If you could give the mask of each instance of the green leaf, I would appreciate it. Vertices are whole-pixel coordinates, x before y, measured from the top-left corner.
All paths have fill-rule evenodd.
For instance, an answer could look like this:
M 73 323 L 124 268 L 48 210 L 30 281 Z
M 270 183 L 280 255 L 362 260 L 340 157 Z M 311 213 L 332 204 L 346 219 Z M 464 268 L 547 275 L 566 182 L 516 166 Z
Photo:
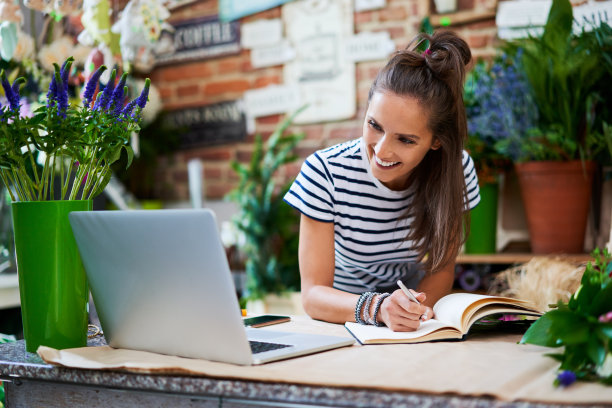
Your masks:
M 558 347 L 557 339 L 553 335 L 551 332 L 551 328 L 553 324 L 553 320 L 548 312 L 537 319 L 529 328 L 525 333 L 520 341 L 520 345 L 526 343 L 549 347 Z
M 606 355 L 606 351 L 605 343 L 600 342 L 596 336 L 592 336 L 588 338 L 587 347 L 587 352 L 588 356 L 593 363 L 599 366 L 604 362 Z

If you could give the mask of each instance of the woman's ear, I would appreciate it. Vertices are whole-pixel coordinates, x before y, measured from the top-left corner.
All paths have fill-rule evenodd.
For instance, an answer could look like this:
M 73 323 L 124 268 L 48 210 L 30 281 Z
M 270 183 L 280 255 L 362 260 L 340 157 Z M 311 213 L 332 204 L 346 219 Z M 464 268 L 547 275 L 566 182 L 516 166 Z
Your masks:
M 432 143 L 431 150 L 436 150 L 440 148 L 441 146 L 441 144 L 439 140 L 437 139 Z

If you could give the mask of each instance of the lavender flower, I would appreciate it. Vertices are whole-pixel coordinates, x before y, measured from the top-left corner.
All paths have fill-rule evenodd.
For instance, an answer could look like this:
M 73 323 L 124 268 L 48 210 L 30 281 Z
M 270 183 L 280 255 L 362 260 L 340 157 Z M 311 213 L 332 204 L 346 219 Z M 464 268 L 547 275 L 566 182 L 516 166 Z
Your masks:
M 66 111 L 68 108 L 68 84 L 66 80 L 66 82 L 62 81 L 61 74 L 56 70 L 54 75 L 56 83 L 57 89 L 57 93 L 56 97 L 58 110 L 59 115 L 64 118 L 66 117 Z
M 132 112 L 134 108 L 136 105 L 137 99 L 134 99 L 125 106 L 122 111 L 121 114 L 126 116 L 127 117 L 133 117 L 132 114 Z
M 50 108 L 54 106 L 57 98 L 58 88 L 55 75 L 53 75 L 50 82 L 49 89 L 47 93 L 47 108 Z M 58 66 L 54 62 L 54 66 L 57 71 Z
M 124 97 L 126 91 L 124 88 L 127 77 L 127 73 L 123 73 L 121 77 L 112 94 L 109 104 L 108 108 L 113 110 L 113 112 L 116 116 L 120 113 L 123 107 Z
M 559 373 L 555 381 L 555 385 L 559 386 L 566 387 L 570 385 L 576 381 L 576 376 L 574 372 L 569 370 L 564 370 Z
M 101 65 L 92 75 L 87 83 L 83 96 L 83 102 L 85 106 L 89 106 L 91 102 L 99 81 L 99 79 L 102 74 L 106 69 L 107 66 Z
M 144 87 L 140 95 L 137 99 L 137 100 L 136 104 L 141 108 L 139 109 L 144 109 L 145 106 L 148 100 L 148 96 L 150 85 L 150 79 L 146 78 Z
M 111 96 L 114 88 L 114 84 L 116 76 L 116 70 L 113 70 L 110 78 L 100 95 L 99 93 L 93 108 L 95 110 L 106 110 L 109 102 L 111 100 Z
M 15 80 L 12 86 L 8 80 L 3 69 L 0 74 L 1 83 L 3 88 L 11 110 L 19 110 L 19 104 L 20 100 L 19 89 L 20 83 L 25 80 L 23 78 L 19 78 Z
M 60 72 L 60 76 L 63 83 L 66 84 L 68 83 L 70 69 L 74 59 L 73 57 L 69 57 L 63 64 Z

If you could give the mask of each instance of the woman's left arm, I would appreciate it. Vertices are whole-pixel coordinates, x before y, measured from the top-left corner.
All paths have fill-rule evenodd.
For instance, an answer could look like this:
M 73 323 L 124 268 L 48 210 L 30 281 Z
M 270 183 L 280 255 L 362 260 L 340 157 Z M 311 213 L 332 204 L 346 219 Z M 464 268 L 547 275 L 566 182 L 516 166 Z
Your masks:
M 427 306 L 431 307 L 442 297 L 450 293 L 453 285 L 455 274 L 455 261 L 448 263 L 445 267 L 432 274 L 429 274 L 424 277 L 418 287 L 418 291 L 425 293 L 426 297 L 425 301 L 423 303 Z

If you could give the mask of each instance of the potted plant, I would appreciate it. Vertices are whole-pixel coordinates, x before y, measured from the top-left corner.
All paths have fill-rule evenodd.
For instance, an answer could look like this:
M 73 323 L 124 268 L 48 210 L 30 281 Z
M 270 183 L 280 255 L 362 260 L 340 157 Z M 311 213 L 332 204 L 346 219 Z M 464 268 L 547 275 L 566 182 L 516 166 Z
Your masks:
M 238 231 L 243 234 L 240 250 L 246 260 L 246 290 L 244 296 L 247 300 L 263 299 L 267 295 L 299 290 L 300 284 L 299 268 L 297 263 L 298 231 L 299 217 L 282 199 L 289 187 L 289 183 L 279 187 L 276 173 L 280 166 L 295 161 L 297 157 L 293 152 L 294 147 L 305 135 L 285 132 L 294 118 L 301 110 L 298 111 L 281 122 L 265 144 L 258 133 L 255 138 L 253 155 L 248 166 L 233 160 L 232 167 L 239 176 L 238 186 L 229 194 L 229 198 L 238 204 L 238 214 L 233 218 L 233 222 Z
M 541 316 L 525 333 L 521 342 L 556 348 L 563 347 L 562 352 L 548 355 L 560 362 L 559 373 L 555 381 L 556 385 L 569 386 L 574 380 L 598 381 L 608 385 L 612 385 L 612 257 L 608 251 L 595 250 L 592 255 L 596 262 L 589 262 L 582 277 L 580 286 L 567 302 L 559 301 L 555 308 Z
M 25 80 L 19 77 L 11 85 L 3 71 L 0 78 L 9 105 L 0 107 L 0 178 L 10 190 L 24 333 L 27 351 L 34 353 L 40 344 L 56 348 L 78 347 L 86 345 L 88 288 L 81 261 L 68 220 L 68 212 L 90 210 L 92 206 L 92 198 L 101 193 L 111 177 L 110 165 L 125 151 L 130 161 L 133 154 L 128 142 L 132 133 L 139 131 L 140 113 L 146 103 L 150 83 L 148 79 L 140 96 L 124 106 L 126 73 L 122 75 L 115 86 L 116 74 L 114 70 L 104 90 L 95 95 L 100 76 L 106 68 L 102 66 L 93 74 L 84 90 L 82 103 L 78 108 L 69 102 L 68 83 L 73 58 L 68 58 L 61 68 L 57 64 L 49 87 L 46 104 L 35 110 L 32 117 L 20 115 L 20 86 Z
M 492 253 L 496 252 L 497 208 L 499 189 L 499 179 L 511 166 L 510 156 L 503 146 L 504 140 L 519 137 L 536 124 L 537 112 L 525 77 L 522 73 L 517 60 L 503 53 L 490 63 L 479 61 L 469 74 L 464 90 L 464 100 L 468 125 L 468 139 L 466 147 L 474 161 L 479 181 L 481 201 L 471 212 L 470 233 L 466 242 L 465 253 Z
M 513 157 L 520 184 L 528 222 L 532 251 L 538 253 L 582 253 L 595 164 L 591 159 L 605 146 L 600 135 L 589 120 L 607 108 L 599 103 L 607 91 L 602 87 L 604 78 L 610 75 L 610 70 L 606 66 L 606 58 L 610 60 L 610 49 L 603 49 L 596 39 L 610 29 L 605 24 L 589 32 L 583 32 L 578 35 L 572 35 L 573 12 L 569 0 L 554 0 L 541 37 L 533 37 L 510 44 L 507 49 L 515 52 L 529 83 L 538 111 L 538 126 L 520 135 L 515 135 L 504 142 L 504 146 Z M 516 54 L 518 47 L 522 50 L 520 55 Z

